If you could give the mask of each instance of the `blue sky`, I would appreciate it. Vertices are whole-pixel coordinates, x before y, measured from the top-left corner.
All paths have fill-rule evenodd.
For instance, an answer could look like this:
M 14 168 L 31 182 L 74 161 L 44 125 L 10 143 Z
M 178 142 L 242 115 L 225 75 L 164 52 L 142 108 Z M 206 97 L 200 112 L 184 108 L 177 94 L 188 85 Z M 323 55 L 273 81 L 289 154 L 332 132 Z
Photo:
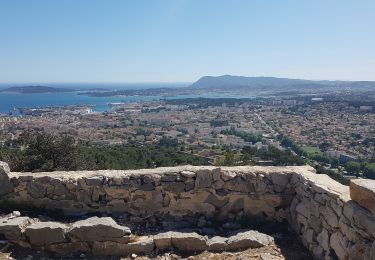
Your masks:
M 216 75 L 229 74 L 249 76 L 272 76 L 314 79 L 375 80 L 375 0 L 316 0 L 312 1 L 290 0 L 152 0 L 55 0 L 0 0 L 0 82 L 25 82 L 32 83 L 55 82 L 191 82 L 204 75 Z

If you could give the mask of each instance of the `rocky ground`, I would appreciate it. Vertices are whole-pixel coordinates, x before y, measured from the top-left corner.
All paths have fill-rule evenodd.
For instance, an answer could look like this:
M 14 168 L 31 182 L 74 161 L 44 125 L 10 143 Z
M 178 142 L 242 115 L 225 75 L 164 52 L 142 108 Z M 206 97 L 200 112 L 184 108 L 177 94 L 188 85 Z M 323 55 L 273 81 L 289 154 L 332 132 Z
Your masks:
M 277 239 L 275 243 L 265 247 L 249 249 L 235 252 L 224 252 L 216 253 L 205 251 L 201 253 L 193 255 L 188 255 L 180 253 L 181 252 L 172 251 L 151 256 L 141 256 L 133 255 L 127 258 L 113 257 L 97 257 L 85 254 L 62 257 L 50 255 L 46 253 L 38 251 L 29 250 L 22 248 L 11 246 L 6 243 L 0 244 L 2 248 L 0 255 L 0 260 L 11 259 L 20 259 L 29 260 L 38 259 L 51 260 L 64 259 L 108 260 L 123 260 L 127 259 L 146 260 L 150 259 L 165 260 L 171 260 L 184 259 L 199 260 L 203 259 L 210 260 L 244 260 L 248 259 L 261 260 L 280 260 L 284 259 L 289 260 L 307 260 L 312 259 L 305 248 L 296 240 L 293 234 L 287 233 Z
M 84 255 L 80 256 L 62 257 L 54 257 L 46 255 L 40 253 L 26 252 L 22 252 L 15 250 L 10 253 L 0 253 L 0 260 L 7 259 L 23 259 L 27 260 L 36 259 L 43 259 L 47 260 L 52 259 L 99 259 L 97 260 L 111 259 L 115 260 L 120 259 L 127 259 L 146 260 L 150 259 L 165 260 L 185 259 L 198 260 L 204 259 L 211 260 L 243 260 L 248 259 L 271 260 L 280 260 L 284 259 L 297 260 L 301 260 L 310 259 L 308 255 L 303 252 L 297 250 L 295 251 L 290 251 L 286 253 L 282 253 L 278 247 L 274 246 L 265 247 L 256 249 L 249 249 L 244 251 L 236 252 L 225 252 L 217 253 L 205 252 L 195 255 L 189 256 L 185 256 L 175 252 L 173 253 L 167 253 L 157 256 L 152 257 L 142 256 L 133 256 L 128 258 L 110 257 L 92 257 Z
M 7 259 L 22 259 L 26 260 L 39 259 L 49 260 L 50 259 L 78 259 L 87 260 L 96 259 L 100 260 L 111 259 L 115 260 L 126 259 L 136 259 L 141 260 L 152 259 L 163 260 L 190 259 L 194 260 L 203 259 L 221 260 L 222 259 L 260 259 L 264 260 L 273 259 L 287 259 L 294 260 L 311 259 L 308 252 L 296 238 L 295 234 L 290 231 L 285 223 L 266 222 L 234 223 L 229 222 L 219 226 L 203 227 L 198 227 L 208 223 L 203 223 L 203 218 L 195 227 L 187 219 L 176 222 L 163 221 L 163 222 L 151 221 L 149 220 L 130 225 L 133 230 L 140 235 L 156 235 L 160 232 L 164 232 L 169 230 L 180 231 L 186 230 L 186 226 L 191 226 L 189 230 L 201 235 L 209 237 L 218 236 L 223 236 L 227 237 L 243 230 L 259 230 L 259 236 L 267 236 L 271 238 L 271 242 L 259 248 L 251 248 L 244 250 L 237 250 L 230 252 L 223 252 L 217 253 L 206 251 L 196 254 L 179 252 L 173 247 L 162 251 L 154 250 L 150 256 L 138 256 L 134 254 L 127 258 L 115 257 L 101 257 L 90 255 L 89 253 L 65 256 L 63 257 L 44 252 L 19 247 L 7 241 L 4 237 L 0 237 L 0 260 Z M 115 221 L 121 225 L 125 225 L 127 221 L 122 217 L 118 217 Z M 3 215 L 3 217 L 12 216 L 20 216 L 20 212 L 14 212 L 9 215 Z M 38 215 L 39 219 L 46 221 L 51 220 L 46 216 Z M 98 221 L 103 221 L 106 219 L 95 219 Z M 68 222 L 72 219 L 64 219 Z

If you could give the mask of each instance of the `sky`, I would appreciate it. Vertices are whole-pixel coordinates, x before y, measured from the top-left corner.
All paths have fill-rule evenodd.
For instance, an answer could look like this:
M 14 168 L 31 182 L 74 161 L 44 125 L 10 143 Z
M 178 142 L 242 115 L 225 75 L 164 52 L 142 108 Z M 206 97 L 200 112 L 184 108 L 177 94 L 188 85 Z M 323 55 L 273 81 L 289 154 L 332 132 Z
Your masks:
M 0 83 L 87 82 L 193 82 L 205 75 L 271 76 L 310 79 L 349 80 L 375 80 L 375 0 L 316 0 L 312 1 L 290 0 L 121 0 L 0 0 Z

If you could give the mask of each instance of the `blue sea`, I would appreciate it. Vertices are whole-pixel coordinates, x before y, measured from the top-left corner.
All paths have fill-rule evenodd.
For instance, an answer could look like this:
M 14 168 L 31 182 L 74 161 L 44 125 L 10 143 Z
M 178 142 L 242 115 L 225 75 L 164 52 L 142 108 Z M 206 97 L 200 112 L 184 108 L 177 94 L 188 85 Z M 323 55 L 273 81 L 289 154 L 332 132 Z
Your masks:
M 102 97 L 94 97 L 86 95 L 79 95 L 80 92 L 92 89 L 106 89 L 111 90 L 134 89 L 167 88 L 171 88 L 184 87 L 190 85 L 187 83 L 168 83 L 128 84 L 92 84 L 86 83 L 84 84 L 37 84 L 40 85 L 54 87 L 75 89 L 80 91 L 76 92 L 54 93 L 47 93 L 29 94 L 6 92 L 0 92 L 0 113 L 10 113 L 15 108 L 31 108 L 51 106 L 80 105 L 94 105 L 93 110 L 96 112 L 102 112 L 108 110 L 109 108 L 108 104 L 116 102 L 133 102 L 159 100 L 165 98 L 188 98 L 203 97 L 202 95 L 184 95 L 171 97 L 155 96 L 124 96 Z M 0 84 L 0 89 L 3 89 L 14 86 L 19 86 L 36 85 L 34 84 Z M 224 97 L 221 95 L 216 95 L 208 94 L 203 96 L 206 97 Z

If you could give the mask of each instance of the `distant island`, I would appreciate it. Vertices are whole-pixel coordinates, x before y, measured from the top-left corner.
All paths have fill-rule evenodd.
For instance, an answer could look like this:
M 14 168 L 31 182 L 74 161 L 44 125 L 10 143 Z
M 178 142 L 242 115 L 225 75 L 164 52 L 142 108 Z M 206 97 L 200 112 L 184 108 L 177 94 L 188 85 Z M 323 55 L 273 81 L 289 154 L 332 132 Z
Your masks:
M 53 93 L 68 92 L 72 92 L 76 91 L 74 89 L 60 88 L 51 87 L 45 86 L 13 86 L 15 87 L 11 87 L 4 89 L 0 90 L 0 92 L 11 92 L 29 94 L 48 93 Z

